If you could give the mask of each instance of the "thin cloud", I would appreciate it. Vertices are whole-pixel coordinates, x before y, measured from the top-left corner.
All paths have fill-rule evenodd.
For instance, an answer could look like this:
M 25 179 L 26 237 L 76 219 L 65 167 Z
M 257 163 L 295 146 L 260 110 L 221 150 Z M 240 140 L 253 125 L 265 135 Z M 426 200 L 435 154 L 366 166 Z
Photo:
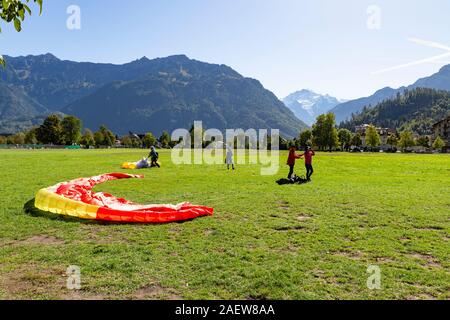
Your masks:
M 427 63 L 439 63 L 446 64 L 441 60 L 450 57 L 450 47 L 436 42 L 424 40 L 416 38 L 409 38 L 408 40 L 417 44 L 425 46 L 439 49 L 447 51 L 447 53 L 442 54 L 428 58 L 415 61 L 395 66 L 376 71 L 371 74 L 376 75 L 405 68 Z
M 436 64 L 440 64 L 445 65 L 450 64 L 450 60 L 448 61 L 433 61 L 432 63 Z
M 450 51 L 450 47 L 447 46 L 440 43 L 435 42 L 431 41 L 424 40 L 416 38 L 409 38 L 408 40 L 411 42 L 421 45 L 439 49 Z

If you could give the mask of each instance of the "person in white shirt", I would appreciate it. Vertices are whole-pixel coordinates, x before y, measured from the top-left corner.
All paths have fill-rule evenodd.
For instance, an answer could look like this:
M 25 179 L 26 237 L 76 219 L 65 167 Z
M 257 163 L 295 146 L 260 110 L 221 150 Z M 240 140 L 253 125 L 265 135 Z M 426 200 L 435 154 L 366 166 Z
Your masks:
M 234 169 L 235 171 L 234 160 L 234 156 L 233 151 L 230 146 L 227 146 L 226 159 L 227 169 L 229 170 L 231 165 L 233 171 Z

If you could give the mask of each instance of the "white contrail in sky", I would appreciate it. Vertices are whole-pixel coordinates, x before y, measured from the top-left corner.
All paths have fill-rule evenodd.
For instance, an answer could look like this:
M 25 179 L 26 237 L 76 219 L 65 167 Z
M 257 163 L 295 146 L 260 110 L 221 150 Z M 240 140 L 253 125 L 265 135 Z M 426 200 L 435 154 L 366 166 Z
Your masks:
M 439 43 L 420 39 L 416 38 L 409 38 L 408 40 L 417 44 L 447 51 L 446 53 L 428 58 L 415 61 L 396 66 L 383 69 L 372 73 L 374 75 L 405 68 L 426 63 L 439 63 L 446 64 L 440 60 L 450 57 L 450 47 Z
M 424 40 L 416 38 L 411 38 L 407 39 L 411 42 L 413 42 L 422 45 L 440 49 L 448 51 L 450 51 L 450 47 L 447 46 L 436 42 Z
M 405 68 L 413 66 L 431 62 L 436 62 L 441 59 L 445 58 L 450 57 L 450 52 L 436 56 L 420 60 L 404 64 L 388 68 L 373 72 L 373 74 L 379 74 L 387 72 Z

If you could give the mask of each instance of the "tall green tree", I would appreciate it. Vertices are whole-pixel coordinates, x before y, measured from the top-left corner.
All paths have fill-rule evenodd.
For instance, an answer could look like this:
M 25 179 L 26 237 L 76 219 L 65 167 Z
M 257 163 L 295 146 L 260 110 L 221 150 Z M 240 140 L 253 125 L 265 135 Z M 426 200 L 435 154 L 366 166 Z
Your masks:
M 132 145 L 133 148 L 142 148 L 143 143 L 140 138 L 134 137 L 135 136 L 131 137 Z
M 7 142 L 7 138 L 3 136 L 0 136 L 0 145 L 8 143 Z
M 161 142 L 161 147 L 164 148 L 169 148 L 170 144 L 170 136 L 168 132 L 167 131 L 163 131 L 163 132 L 160 138 L 159 139 L 160 144 Z
M 62 130 L 60 117 L 56 115 L 51 115 L 46 118 L 41 126 L 37 128 L 36 133 L 37 138 L 41 143 L 46 144 L 53 144 L 57 145 L 62 143 L 63 139 L 62 134 Z
M 326 114 L 321 114 L 323 115 L 319 115 L 316 119 L 316 123 L 313 125 L 312 130 L 313 138 L 313 142 L 320 150 L 324 150 L 326 144 L 325 137 L 325 130 Z
M 324 114 L 317 117 L 317 120 L 312 129 L 313 139 L 314 144 L 321 150 L 329 149 L 330 151 L 337 146 L 339 142 L 338 137 L 338 132 L 336 128 L 335 117 L 334 113 L 327 113 L 329 114 Z
M 30 130 L 25 133 L 25 143 L 28 144 L 33 144 L 33 145 L 38 143 L 36 135 L 36 128 Z
M 22 145 L 25 144 L 25 134 L 23 133 L 18 133 L 12 136 L 11 135 L 11 140 L 12 144 L 18 145 Z
M 87 129 L 86 129 L 83 135 L 80 140 L 81 145 L 85 146 L 86 148 L 90 148 L 90 147 L 95 145 L 95 141 L 94 136 L 91 130 Z
M 346 129 L 340 129 L 338 132 L 338 137 L 340 145 L 342 149 L 343 150 L 347 150 L 350 148 L 350 144 L 352 139 L 352 134 L 350 130 Z
M 444 148 L 445 144 L 443 140 L 442 140 L 440 136 L 437 136 L 437 137 L 433 143 L 433 146 L 432 146 L 434 150 L 442 150 Z
M 154 135 L 150 132 L 148 132 L 144 137 L 142 142 L 145 148 L 150 148 L 150 147 L 155 145 L 157 141 Z
M 121 143 L 122 145 L 126 147 L 128 147 L 128 148 L 133 146 L 133 142 L 130 136 L 128 135 L 123 137 L 122 136 Z
M 327 115 L 327 119 L 326 124 L 327 122 L 327 128 L 329 128 L 329 132 L 327 136 L 327 147 L 328 147 L 330 151 L 337 147 L 339 145 L 338 132 L 336 125 L 335 117 L 334 113 L 328 113 Z
M 99 148 L 100 147 L 105 145 L 105 138 L 101 131 L 95 131 L 93 138 L 94 136 L 95 147 Z
M 114 134 L 104 125 L 102 125 L 97 132 L 94 133 L 94 138 L 96 147 L 107 146 L 105 147 L 110 147 L 114 145 L 116 140 L 116 138 Z
M 357 147 L 361 147 L 362 145 L 362 139 L 360 134 L 358 133 L 354 134 L 351 140 L 351 145 Z
M 205 142 L 204 144 L 203 138 L 205 133 L 205 129 L 204 128 L 200 129 L 201 128 L 196 128 L 194 127 L 196 126 L 192 125 L 189 131 L 191 138 L 191 145 L 193 149 L 195 146 L 195 141 L 196 137 L 201 139 L 202 141 L 202 147 L 205 147 Z M 168 136 L 169 138 L 169 147 L 170 145 L 170 136 Z M 162 144 L 161 140 L 160 141 Z M 164 132 L 163 133 L 164 135 Z
M 403 151 L 405 151 L 409 148 L 414 146 L 415 144 L 415 143 L 412 132 L 408 130 L 404 131 L 400 134 L 400 139 L 398 145 L 402 150 Z
M 82 123 L 80 119 L 74 116 L 67 116 L 62 120 L 61 124 L 63 139 L 65 144 L 67 145 L 71 145 L 76 144 L 79 142 L 81 135 Z
M 366 145 L 372 148 L 375 148 L 381 145 L 381 139 L 379 134 L 375 126 L 371 125 L 369 125 L 366 130 L 365 134 L 366 140 Z
M 391 146 L 392 147 L 397 147 L 398 143 L 398 139 L 396 135 L 391 134 L 391 135 L 388 136 L 387 140 L 387 144 Z
M 299 136 L 297 148 L 302 148 L 312 144 L 313 135 L 311 130 L 305 130 L 301 132 Z
M 0 19 L 8 23 L 13 23 L 16 30 L 19 33 L 22 29 L 22 22 L 25 20 L 26 14 L 31 15 L 32 13 L 31 9 L 27 4 L 31 1 L 39 5 L 39 10 L 41 15 L 42 12 L 43 0 L 0 0 Z M 5 66 L 5 62 L 4 58 L 0 54 L 0 65 Z M 1 33 L 1 27 L 0 30 Z
M 421 146 L 427 148 L 431 147 L 430 146 L 430 140 L 428 136 L 420 136 L 416 141 L 416 145 Z

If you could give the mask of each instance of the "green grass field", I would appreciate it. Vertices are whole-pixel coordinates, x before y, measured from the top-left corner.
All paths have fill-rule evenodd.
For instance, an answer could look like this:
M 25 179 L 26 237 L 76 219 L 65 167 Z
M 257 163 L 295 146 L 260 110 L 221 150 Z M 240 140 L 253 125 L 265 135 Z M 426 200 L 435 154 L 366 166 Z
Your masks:
M 146 154 L 141 150 L 29 151 L 1 150 L 0 155 L 0 298 L 9 299 L 298 299 L 449 299 L 450 279 L 449 247 L 450 234 L 450 155 L 318 154 L 315 160 L 315 173 L 312 184 L 296 186 L 278 186 L 274 181 L 287 174 L 286 153 L 282 156 L 279 176 L 260 176 L 260 166 L 238 166 L 237 172 L 228 172 L 224 166 L 176 166 L 171 163 L 169 152 L 161 152 L 163 168 L 138 171 L 146 175 L 146 179 L 109 182 L 97 188 L 142 203 L 176 203 L 184 201 L 215 207 L 215 215 L 183 223 L 160 225 L 124 225 L 75 220 L 40 212 L 31 206 L 35 194 L 39 189 L 70 179 L 111 172 L 121 172 L 120 163 L 136 160 Z M 81 266 L 82 289 L 76 292 L 66 289 L 66 270 L 69 265 Z M 366 285 L 368 265 L 378 265 L 381 269 L 381 290 L 369 290 Z M 299 163 L 296 171 L 303 173 L 303 164 Z

